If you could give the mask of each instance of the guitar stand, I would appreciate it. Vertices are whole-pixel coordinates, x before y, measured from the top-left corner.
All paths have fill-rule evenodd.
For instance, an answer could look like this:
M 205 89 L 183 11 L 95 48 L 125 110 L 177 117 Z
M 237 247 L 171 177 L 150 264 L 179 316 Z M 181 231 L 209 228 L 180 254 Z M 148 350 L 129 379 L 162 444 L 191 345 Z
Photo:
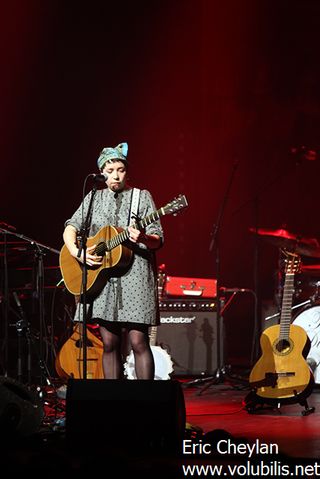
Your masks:
M 308 404 L 307 400 L 299 402 L 300 405 L 304 406 L 304 410 L 300 413 L 304 416 L 308 415 L 314 412 L 315 411 L 315 407 L 309 407 Z
M 267 405 L 268 409 L 280 411 L 281 406 L 281 402 L 277 401 L 273 401 L 271 400 L 265 401 L 257 395 L 255 390 L 251 390 L 245 398 L 243 402 L 245 408 L 250 415 L 260 410 L 265 409 L 264 404 Z M 307 400 L 307 398 L 296 402 L 305 408 L 301 412 L 301 416 L 305 416 L 309 415 L 315 411 L 315 407 L 309 407 Z M 293 402 L 287 403 L 292 404 Z

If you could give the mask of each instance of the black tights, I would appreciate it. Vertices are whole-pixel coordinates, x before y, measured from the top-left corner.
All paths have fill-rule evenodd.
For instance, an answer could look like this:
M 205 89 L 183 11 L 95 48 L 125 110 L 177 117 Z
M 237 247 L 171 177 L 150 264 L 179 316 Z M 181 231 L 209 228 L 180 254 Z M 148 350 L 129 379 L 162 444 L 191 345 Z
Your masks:
M 118 324 L 108 323 L 105 327 L 100 325 L 100 332 L 104 347 L 102 360 L 104 376 L 105 379 L 120 379 L 123 375 L 123 366 L 121 350 L 122 326 Z M 154 379 L 154 358 L 149 344 L 148 325 L 137 325 L 126 325 L 129 341 L 134 354 L 135 364 L 135 370 L 137 379 Z

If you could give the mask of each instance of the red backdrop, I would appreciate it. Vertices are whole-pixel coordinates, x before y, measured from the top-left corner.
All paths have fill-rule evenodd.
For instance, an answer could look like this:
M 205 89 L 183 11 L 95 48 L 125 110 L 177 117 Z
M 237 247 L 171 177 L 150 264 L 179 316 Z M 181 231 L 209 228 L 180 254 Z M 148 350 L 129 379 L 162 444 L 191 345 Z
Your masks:
M 187 196 L 190 206 L 180 216 L 163 218 L 166 241 L 157 258 L 172 276 L 216 277 L 216 248 L 209 250 L 214 226 L 220 217 L 218 237 L 221 285 L 257 289 L 260 301 L 273 300 L 278 263 L 278 248 L 261 240 L 258 247 L 249 227 L 276 228 L 284 226 L 292 232 L 320 239 L 320 224 L 317 217 L 319 161 L 308 161 L 291 153 L 292 147 L 304 145 L 319 148 L 320 101 L 319 86 L 320 67 L 318 63 L 320 4 L 309 0 L 273 1 L 225 1 L 194 0 L 115 2 L 16 2 L 2 7 L 0 35 L 1 67 L 0 87 L 1 105 L 1 220 L 15 226 L 18 232 L 58 250 L 62 245 L 63 224 L 81 200 L 85 175 L 96 171 L 96 159 L 102 147 L 128 140 L 131 183 L 149 189 L 159 207 L 181 192 Z M 246 357 L 251 348 L 254 319 L 253 300 L 239 295 L 226 315 L 230 357 Z M 58 264 L 58 256 L 49 254 L 45 261 Z M 318 258 L 302 258 L 304 262 L 319 263 Z

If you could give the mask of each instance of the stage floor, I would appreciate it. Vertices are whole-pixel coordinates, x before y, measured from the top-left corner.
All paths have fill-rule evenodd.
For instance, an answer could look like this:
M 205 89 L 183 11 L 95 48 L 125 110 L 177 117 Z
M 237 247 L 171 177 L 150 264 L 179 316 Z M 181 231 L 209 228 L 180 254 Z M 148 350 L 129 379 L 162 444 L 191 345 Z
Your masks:
M 254 443 L 258 440 L 267 444 L 276 443 L 279 447 L 279 452 L 293 458 L 304 458 L 309 459 L 320 458 L 320 390 L 318 385 L 315 386 L 307 400 L 309 408 L 314 408 L 314 412 L 304 415 L 305 407 L 297 403 L 273 408 L 265 404 L 261 408 L 257 407 L 253 412 L 248 412 L 247 407 L 248 402 L 247 397 L 250 391 L 245 383 L 226 379 L 221 383 L 208 385 L 205 381 L 202 385 L 183 387 L 187 414 L 187 421 L 191 424 L 201 428 L 204 433 L 222 429 L 237 439 Z
M 30 438 L 9 442 L 3 439 L 1 462 L 3 470 L 14 472 L 32 472 L 33 476 L 41 476 L 45 471 L 51 477 L 68 477 L 72 474 L 79 472 L 97 473 L 100 467 L 104 467 L 125 477 L 130 473 L 131 477 L 171 477 L 175 479 L 182 477 L 260 477 L 264 476 L 281 477 L 286 475 L 316 477 L 320 474 L 320 466 L 317 462 L 320 457 L 320 388 L 316 384 L 308 398 L 308 406 L 315 411 L 304 415 L 305 408 L 299 404 L 282 405 L 278 408 L 263 407 L 252 412 L 247 409 L 247 396 L 250 392 L 246 379 L 239 376 L 226 376 L 215 382 L 205 378 L 174 378 L 181 384 L 186 410 L 186 423 L 185 438 L 178 454 L 158 455 L 144 455 L 143 449 L 137 453 L 118 451 L 110 456 L 107 450 L 98 442 L 96 434 L 100 424 L 92 424 L 92 433 L 84 443 L 79 441 L 76 452 L 71 454 L 65 446 L 65 400 L 56 398 L 54 393 L 50 392 L 45 411 L 45 417 L 40 432 Z M 131 434 L 129 429 L 125 434 L 126 451 L 130 451 Z M 287 467 L 299 467 L 288 472 Z M 215 466 L 219 469 L 213 470 L 207 468 Z

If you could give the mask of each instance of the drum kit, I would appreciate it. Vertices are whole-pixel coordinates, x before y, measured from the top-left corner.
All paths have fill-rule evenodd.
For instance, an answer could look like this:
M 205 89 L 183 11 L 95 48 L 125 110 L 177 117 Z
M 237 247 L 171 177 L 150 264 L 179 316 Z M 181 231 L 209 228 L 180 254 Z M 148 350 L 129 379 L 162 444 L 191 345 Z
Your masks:
M 302 264 L 299 272 L 296 276 L 294 295 L 298 303 L 293 305 L 293 323 L 300 326 L 306 331 L 311 343 L 307 358 L 307 362 L 313 371 L 315 382 L 320 384 L 320 264 Z M 249 231 L 256 234 L 264 240 L 279 248 L 280 252 L 287 251 L 313 259 L 320 258 L 320 245 L 317 239 L 303 236 L 292 233 L 283 228 L 275 230 L 258 228 L 250 228 Z M 264 318 L 266 321 L 280 316 L 280 312 Z M 282 273 L 280 265 L 280 270 L 278 276 L 281 278 Z

